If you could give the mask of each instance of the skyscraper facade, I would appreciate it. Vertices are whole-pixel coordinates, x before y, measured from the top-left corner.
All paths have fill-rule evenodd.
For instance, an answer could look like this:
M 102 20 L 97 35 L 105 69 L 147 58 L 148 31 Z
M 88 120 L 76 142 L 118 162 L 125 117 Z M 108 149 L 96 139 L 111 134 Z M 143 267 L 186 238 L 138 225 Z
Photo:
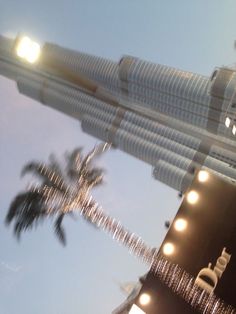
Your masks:
M 47 106 L 63 112 L 76 119 L 80 120 L 83 131 L 100 139 L 111 143 L 117 148 L 151 165 L 154 178 L 181 192 L 185 192 L 192 181 L 195 171 L 202 167 L 211 171 L 232 181 L 236 181 L 236 119 L 236 71 L 230 68 L 216 68 L 210 78 L 204 76 L 141 60 L 135 57 L 125 56 L 118 62 L 87 54 L 70 50 L 51 43 L 44 44 L 40 52 L 40 59 L 35 63 L 27 63 L 15 53 L 20 37 L 15 40 L 0 36 L 0 74 L 16 81 L 19 92 L 32 98 Z

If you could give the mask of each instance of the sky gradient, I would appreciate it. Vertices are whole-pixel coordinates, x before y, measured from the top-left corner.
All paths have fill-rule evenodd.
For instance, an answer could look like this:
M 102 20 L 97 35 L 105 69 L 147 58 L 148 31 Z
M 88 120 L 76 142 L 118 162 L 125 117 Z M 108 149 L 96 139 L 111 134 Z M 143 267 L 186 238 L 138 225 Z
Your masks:
M 119 290 L 116 282 L 134 281 L 148 269 L 106 235 L 92 228 L 81 220 L 65 219 L 68 243 L 64 249 L 54 236 L 51 221 L 24 235 L 20 244 L 13 238 L 11 230 L 6 228 L 3 223 L 10 201 L 19 191 L 23 190 L 28 180 L 20 178 L 21 167 L 29 160 L 46 160 L 50 153 L 54 152 L 59 156 L 63 156 L 64 152 L 83 145 L 87 151 L 99 141 L 81 132 L 79 122 L 31 100 L 19 94 L 14 83 L 0 76 L 0 264 L 0 314 L 108 314 L 123 301 L 124 297 Z M 63 2 L 43 0 L 39 2 L 10 0 L 1 4 L 0 19 L 0 34 L 15 35 L 19 32 L 26 33 L 42 42 L 47 41 L 54 42 L 66 47 L 106 57 L 118 61 L 123 54 L 136 56 L 144 59 L 207 75 L 211 74 L 215 66 L 229 65 L 236 61 L 234 42 L 236 38 L 235 1 L 205 0 L 193 1 L 181 0 L 177 1 L 105 0 L 69 1 Z M 178 211 L 179 200 L 175 191 L 154 180 L 151 175 L 151 167 L 117 150 L 113 150 L 107 153 L 99 162 L 106 170 L 106 184 L 95 192 L 96 198 L 109 214 L 121 220 L 125 226 L 142 236 L 144 240 L 154 246 L 159 246 L 165 234 L 164 221 L 171 218 Z

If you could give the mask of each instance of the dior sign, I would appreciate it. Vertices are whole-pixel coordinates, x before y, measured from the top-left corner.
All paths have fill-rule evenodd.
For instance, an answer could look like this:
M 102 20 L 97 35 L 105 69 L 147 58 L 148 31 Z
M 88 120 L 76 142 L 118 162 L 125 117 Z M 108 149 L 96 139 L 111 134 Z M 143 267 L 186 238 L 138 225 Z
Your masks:
M 220 279 L 228 264 L 230 260 L 231 256 L 230 254 L 226 252 L 226 248 L 224 248 L 222 252 L 220 257 L 217 260 L 215 267 L 212 270 L 212 265 L 213 264 L 209 263 L 207 268 L 204 268 L 199 272 L 195 281 L 195 285 L 196 284 L 203 289 L 209 293 L 212 293 L 216 287 L 219 279 Z
M 195 191 L 199 194 L 199 199 L 194 205 L 189 202 L 186 194 L 176 215 L 168 231 L 161 247 L 161 251 L 166 243 L 170 243 L 175 249 L 172 254 L 166 255 L 166 259 L 174 264 L 178 265 L 189 274 L 199 289 L 197 289 L 200 293 L 204 291 L 204 296 L 213 295 L 226 303 L 231 305 L 236 309 L 236 209 L 236 184 L 209 172 L 207 181 L 200 181 L 197 172 L 189 190 L 190 191 Z M 199 313 L 191 305 L 186 302 L 158 279 L 154 272 L 149 272 L 144 285 L 140 293 L 150 293 L 152 300 L 151 304 L 145 308 L 145 313 L 150 314 L 162 313 L 169 314 L 177 313 L 184 314 L 194 314 Z M 180 219 L 187 222 L 187 228 L 180 231 L 175 227 L 175 223 Z M 170 276 L 166 276 L 171 283 L 176 279 Z M 192 302 L 197 299 L 201 302 L 199 298 L 193 294 Z

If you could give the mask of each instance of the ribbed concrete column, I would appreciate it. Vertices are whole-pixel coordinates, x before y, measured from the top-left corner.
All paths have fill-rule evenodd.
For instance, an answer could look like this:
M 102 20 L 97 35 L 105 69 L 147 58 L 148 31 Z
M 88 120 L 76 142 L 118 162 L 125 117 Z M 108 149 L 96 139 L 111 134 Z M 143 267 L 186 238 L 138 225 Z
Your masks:
M 86 95 L 77 90 L 72 90 L 70 87 L 62 86 L 56 83 L 32 80 L 32 78 L 28 79 L 24 78 L 19 78 L 18 83 L 19 91 L 52 107 L 63 112 L 65 112 L 76 118 L 80 118 L 85 114 L 89 114 L 97 119 L 101 119 L 110 123 L 115 119 L 116 112 L 116 108 L 95 99 L 95 98 Z M 120 122 L 119 129 L 145 140 L 159 147 L 163 147 L 169 151 L 192 160 L 199 148 L 200 142 L 196 142 L 193 148 L 186 146 L 184 141 L 185 137 L 181 134 L 172 131 L 169 135 L 163 133 L 163 127 L 166 132 L 168 128 L 161 126 L 160 130 L 156 132 L 153 131 L 144 124 L 145 120 L 138 118 L 139 122 L 130 112 L 125 112 L 124 116 Z M 201 157 L 202 153 L 198 153 L 200 159 L 202 164 L 224 174 L 235 177 L 236 173 L 234 169 L 228 167 L 228 165 L 214 158 L 207 156 Z M 176 140 L 179 135 L 180 143 Z M 198 158 L 194 160 L 198 163 Z
M 7 57 L 11 57 L 9 56 L 12 55 L 13 48 L 14 44 L 14 39 L 8 38 L 0 35 L 0 56 L 4 56 L 3 55 Z
M 141 127 L 148 132 L 148 131 L 155 135 L 159 135 L 173 141 L 178 145 L 182 145 L 193 149 L 198 150 L 201 142 L 198 138 L 191 136 L 186 133 L 181 132 L 175 129 L 171 128 L 159 123 L 147 118 L 141 116 L 137 114 L 132 112 L 126 111 L 124 121 L 129 121 L 132 125 L 136 126 Z M 210 146 L 209 154 L 218 160 L 220 155 L 225 162 L 230 162 L 236 165 L 236 154 L 231 151 L 227 150 L 215 145 Z M 142 129 L 139 134 L 143 132 Z M 144 132 L 143 134 L 145 134 L 145 130 Z M 236 146 L 235 149 L 236 151 Z
M 156 165 L 156 166 L 153 170 L 153 174 L 154 178 L 163 183 L 166 184 L 176 190 L 184 193 L 191 183 L 192 181 L 194 176 L 181 169 L 174 166 L 162 160 L 159 160 Z
M 188 171 L 189 167 L 192 163 L 192 160 L 169 150 L 158 145 L 154 144 L 135 135 L 121 129 L 118 129 L 115 134 L 113 144 L 117 147 L 124 151 L 129 153 L 146 162 L 154 166 L 159 159 L 162 159 L 173 165 L 186 171 Z M 107 140 L 107 138 L 111 125 L 103 121 L 96 118 L 97 117 L 86 116 L 82 122 L 82 126 L 83 130 L 92 135 L 98 134 L 102 140 Z M 213 163 L 213 158 L 209 158 L 211 160 L 207 159 L 203 166 L 207 167 L 207 165 L 216 168 L 215 170 L 234 179 L 236 178 L 236 171 L 233 169 L 231 169 L 225 164 L 216 160 L 215 159 Z M 199 168 L 199 164 L 195 163 L 195 169 Z
M 124 119 L 121 123 L 120 129 L 128 132 L 128 133 L 143 139 L 144 140 L 160 147 L 162 147 L 174 153 L 192 160 L 194 159 L 196 164 L 198 168 L 204 165 L 207 167 L 224 174 L 232 177 L 236 179 L 236 170 L 229 167 L 229 165 L 212 157 L 198 151 L 199 147 L 193 149 L 162 136 L 160 134 L 151 132 L 146 129 L 141 125 L 133 124 Z M 197 158 L 195 156 L 197 152 Z
M 63 112 L 75 118 L 80 119 L 83 115 L 88 113 L 94 115 L 98 117 L 107 117 L 110 115 L 114 115 L 117 109 L 100 101 L 93 97 L 87 95 L 79 91 L 66 86 L 61 85 L 57 83 L 45 80 L 39 77 L 38 80 L 34 80 L 31 78 L 19 77 L 17 82 L 20 93 L 24 94 L 34 99 L 39 101 L 44 104 L 55 109 Z
M 165 66 L 155 64 L 141 60 L 129 56 L 121 59 L 119 75 L 121 80 L 121 94 L 142 104 L 162 113 L 167 114 L 175 118 L 197 126 L 214 134 L 219 134 L 223 136 L 233 137 L 231 132 L 225 128 L 224 124 L 226 107 L 228 107 L 230 95 L 232 96 L 232 83 L 235 79 L 235 72 L 229 71 L 230 75 L 226 75 L 218 80 L 221 84 L 221 95 L 209 93 L 211 83 L 210 79 L 196 74 L 190 73 Z
M 118 67 L 117 63 L 107 59 L 83 53 L 64 48 L 54 44 L 48 43 L 44 45 L 42 53 L 43 59 L 42 63 L 47 62 L 52 59 L 54 63 L 59 65 L 61 64 L 65 66 L 74 73 L 82 74 L 90 79 L 103 84 L 105 86 L 115 86 L 119 87 L 118 71 Z M 56 66 L 53 71 L 56 75 Z
M 129 57 L 123 57 L 120 62 L 120 73 L 126 72 L 127 81 L 128 85 L 127 88 L 129 91 L 129 83 L 141 86 L 171 95 L 176 96 L 198 102 L 205 103 L 209 101 L 208 88 L 209 79 L 201 75 L 196 74 L 185 71 L 178 70 L 167 66 L 156 64 L 128 56 Z M 120 75 L 122 81 L 123 77 L 124 76 Z

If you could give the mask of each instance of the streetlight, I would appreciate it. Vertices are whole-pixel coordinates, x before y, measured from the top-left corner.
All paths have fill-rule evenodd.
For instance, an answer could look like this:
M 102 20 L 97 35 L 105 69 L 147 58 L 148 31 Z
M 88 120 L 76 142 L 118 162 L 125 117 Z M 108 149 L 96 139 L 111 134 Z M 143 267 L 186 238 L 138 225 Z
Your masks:
M 32 40 L 28 37 L 26 36 L 22 36 L 24 37 L 19 37 L 16 39 L 16 43 L 15 47 L 16 55 L 25 61 L 32 64 L 36 62 L 39 59 L 41 51 L 40 45 L 36 42 Z

